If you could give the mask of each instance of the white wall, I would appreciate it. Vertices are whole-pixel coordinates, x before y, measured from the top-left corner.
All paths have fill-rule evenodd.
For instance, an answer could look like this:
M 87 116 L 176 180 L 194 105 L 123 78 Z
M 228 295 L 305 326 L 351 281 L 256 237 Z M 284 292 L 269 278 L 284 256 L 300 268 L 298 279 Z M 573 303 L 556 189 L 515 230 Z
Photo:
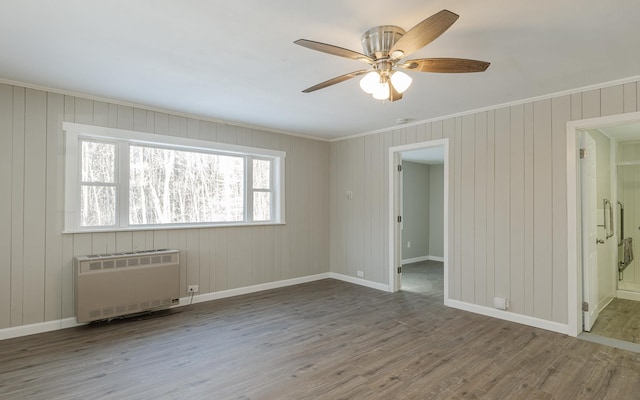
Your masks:
M 430 175 L 430 165 L 406 161 L 402 162 L 403 195 L 402 199 L 403 205 L 402 214 L 403 218 L 402 241 L 402 260 L 407 260 L 419 258 L 423 258 L 429 256 L 429 247 L 430 185 L 429 181 Z
M 510 312 L 562 324 L 568 324 L 567 183 L 567 121 L 638 111 L 638 94 L 636 82 L 528 102 L 343 140 L 331 143 L 331 271 L 354 276 L 357 269 L 364 269 L 366 279 L 388 285 L 388 231 L 388 151 L 390 147 L 447 137 L 450 141 L 449 246 L 449 294 L 452 299 L 483 306 L 492 306 L 494 296 L 510 298 Z M 342 194 L 346 190 L 354 190 L 354 199 L 348 202 Z
M 74 285 L 72 259 L 77 255 L 161 248 L 181 249 L 181 290 L 184 297 L 187 285 L 198 284 L 201 294 L 329 272 L 329 143 L 211 122 L 15 86 L 0 83 L 0 222 L 0 329 L 74 317 Z M 271 226 L 165 230 L 107 233 L 61 234 L 63 223 L 63 169 L 62 121 L 112 127 L 166 135 L 181 136 L 286 151 L 286 225 Z
M 640 249 L 640 229 L 640 197 L 640 169 L 639 165 L 619 167 L 618 191 L 619 199 L 625 204 L 625 237 L 631 237 L 634 251 L 634 260 L 625 270 L 623 275 L 624 279 L 618 283 L 620 290 L 640 292 Z M 622 142 L 618 143 L 617 157 L 617 162 L 636 162 L 640 161 L 640 142 L 636 141 L 630 142 Z M 618 254 L 622 255 L 622 247 Z
M 439 259 L 444 257 L 444 164 L 437 164 L 433 165 L 403 161 L 403 203 L 402 260 L 409 260 L 435 258 Z M 408 247 L 408 242 L 411 242 L 411 248 Z
M 444 258 L 444 168 L 444 164 L 434 165 L 430 165 L 429 172 L 430 176 L 429 187 L 429 256 L 440 258 Z

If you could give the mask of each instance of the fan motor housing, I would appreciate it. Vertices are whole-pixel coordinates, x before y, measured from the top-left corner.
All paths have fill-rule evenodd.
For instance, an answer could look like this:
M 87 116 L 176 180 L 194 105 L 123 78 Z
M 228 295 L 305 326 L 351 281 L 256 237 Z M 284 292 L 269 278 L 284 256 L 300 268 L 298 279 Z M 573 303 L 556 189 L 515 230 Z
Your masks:
M 397 41 L 406 33 L 405 30 L 397 26 L 389 25 L 375 27 L 370 29 L 363 34 L 361 40 L 365 56 L 366 55 L 377 59 L 384 58 L 388 58 L 390 50 Z

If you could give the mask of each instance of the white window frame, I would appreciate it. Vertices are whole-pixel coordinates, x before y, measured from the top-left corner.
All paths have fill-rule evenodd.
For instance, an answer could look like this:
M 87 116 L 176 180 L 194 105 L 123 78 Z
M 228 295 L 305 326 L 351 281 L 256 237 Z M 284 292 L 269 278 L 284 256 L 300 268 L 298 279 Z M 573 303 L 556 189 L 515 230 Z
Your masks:
M 246 177 L 246 189 L 248 193 L 245 197 L 245 199 L 254 199 L 254 192 L 271 193 L 271 204 L 274 204 L 275 196 L 275 189 L 276 177 L 275 179 L 273 168 L 271 168 L 270 173 L 270 189 L 257 189 L 253 187 L 253 167 L 249 168 L 245 167 L 247 172 L 245 175 Z M 248 214 L 247 219 L 253 219 L 253 202 L 247 202 L 245 209 L 246 213 Z M 254 160 L 269 160 L 269 158 L 261 156 L 255 156 L 247 157 L 247 164 L 251 163 L 252 165 Z M 271 211 L 272 219 L 275 211 L 275 208 L 271 206 Z
M 179 137 L 145 133 L 127 130 L 63 122 L 63 130 L 65 137 L 65 163 L 64 190 L 65 194 L 64 215 L 64 233 L 86 232 L 173 229 L 232 226 L 285 224 L 285 166 L 286 152 Z M 217 222 L 135 225 L 129 225 L 129 155 L 129 148 L 131 144 L 145 145 L 180 150 L 204 151 L 210 153 L 240 156 L 245 158 L 245 172 L 244 221 L 232 222 Z M 116 226 L 97 226 L 86 227 L 80 226 L 80 149 L 79 145 L 81 138 L 103 142 L 116 142 L 116 188 L 117 194 L 116 217 Z M 271 186 L 272 200 L 271 219 L 267 221 L 253 221 L 253 197 L 252 164 L 254 158 L 271 160 Z

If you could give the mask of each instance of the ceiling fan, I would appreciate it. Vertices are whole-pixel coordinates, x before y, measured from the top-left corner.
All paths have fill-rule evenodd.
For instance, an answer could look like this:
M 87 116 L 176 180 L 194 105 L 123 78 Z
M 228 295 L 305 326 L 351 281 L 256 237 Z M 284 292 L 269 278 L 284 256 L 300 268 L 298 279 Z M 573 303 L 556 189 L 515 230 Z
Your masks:
M 401 99 L 403 94 L 408 88 L 413 80 L 410 76 L 396 69 L 401 68 L 411 71 L 451 73 L 483 72 L 489 67 L 489 62 L 468 59 L 450 58 L 429 58 L 401 60 L 422 48 L 440 36 L 458 19 L 458 15 L 447 10 L 443 10 L 423 20 L 407 32 L 400 27 L 389 25 L 380 26 L 370 29 L 363 34 L 361 40 L 365 54 L 328 44 L 304 39 L 295 40 L 295 44 L 314 50 L 363 62 L 369 64 L 370 68 L 351 72 L 328 80 L 303 90 L 306 94 L 342 82 L 360 75 L 364 75 L 360 82 L 361 88 L 376 99 L 394 101 Z

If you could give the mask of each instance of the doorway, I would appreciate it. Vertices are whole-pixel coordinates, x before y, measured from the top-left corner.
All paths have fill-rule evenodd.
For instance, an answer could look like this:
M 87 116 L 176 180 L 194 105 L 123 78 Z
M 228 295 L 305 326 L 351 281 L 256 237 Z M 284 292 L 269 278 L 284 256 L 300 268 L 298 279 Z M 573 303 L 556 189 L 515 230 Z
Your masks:
M 401 213 L 402 217 L 401 230 L 401 259 L 402 269 L 401 290 L 424 294 L 443 294 L 443 267 L 444 255 L 443 251 L 444 193 L 444 151 L 442 147 L 431 147 L 429 148 L 401 152 L 402 170 L 401 177 Z
M 622 341 L 640 342 L 624 335 L 625 325 L 640 325 L 640 313 L 631 310 L 640 311 L 640 302 L 627 303 L 629 295 L 640 301 L 640 294 L 629 293 L 630 282 L 635 276 L 634 266 L 626 282 L 619 269 L 620 260 L 624 260 L 623 244 L 626 237 L 633 233 L 629 225 L 622 231 L 624 207 L 620 184 L 620 165 L 626 162 L 620 158 L 622 153 L 631 154 L 628 150 L 631 143 L 640 141 L 640 112 L 569 122 L 567 131 L 568 179 L 568 202 L 569 216 L 568 220 L 569 246 L 569 334 L 576 336 L 582 333 L 590 338 L 603 336 L 603 342 Z M 600 145 L 592 151 L 597 167 L 587 167 L 584 159 L 580 159 L 578 149 L 585 148 L 581 140 L 587 135 Z M 592 168 L 592 194 L 585 197 L 585 181 L 587 168 Z M 638 164 L 640 164 L 640 153 L 638 153 Z M 596 191 L 595 199 L 590 199 Z
M 448 233 L 449 217 L 448 212 L 449 148 L 448 138 L 389 148 L 389 212 L 390 222 L 389 239 L 389 291 L 394 292 L 400 290 L 422 291 L 433 290 L 440 293 L 445 302 L 448 298 Z M 418 167 L 424 175 L 428 169 L 429 179 L 433 175 L 435 188 L 439 183 L 442 188 L 440 194 L 434 194 L 433 202 L 442 202 L 432 209 L 426 209 L 427 215 L 422 217 L 428 226 L 408 226 L 412 233 L 403 235 L 403 228 L 408 221 L 404 214 L 403 187 L 407 184 L 404 180 L 405 163 L 429 165 L 429 167 Z M 403 286 L 403 275 L 406 271 L 407 282 Z M 414 251 L 402 251 L 407 249 L 418 250 Z M 412 218 L 410 225 L 415 222 Z

